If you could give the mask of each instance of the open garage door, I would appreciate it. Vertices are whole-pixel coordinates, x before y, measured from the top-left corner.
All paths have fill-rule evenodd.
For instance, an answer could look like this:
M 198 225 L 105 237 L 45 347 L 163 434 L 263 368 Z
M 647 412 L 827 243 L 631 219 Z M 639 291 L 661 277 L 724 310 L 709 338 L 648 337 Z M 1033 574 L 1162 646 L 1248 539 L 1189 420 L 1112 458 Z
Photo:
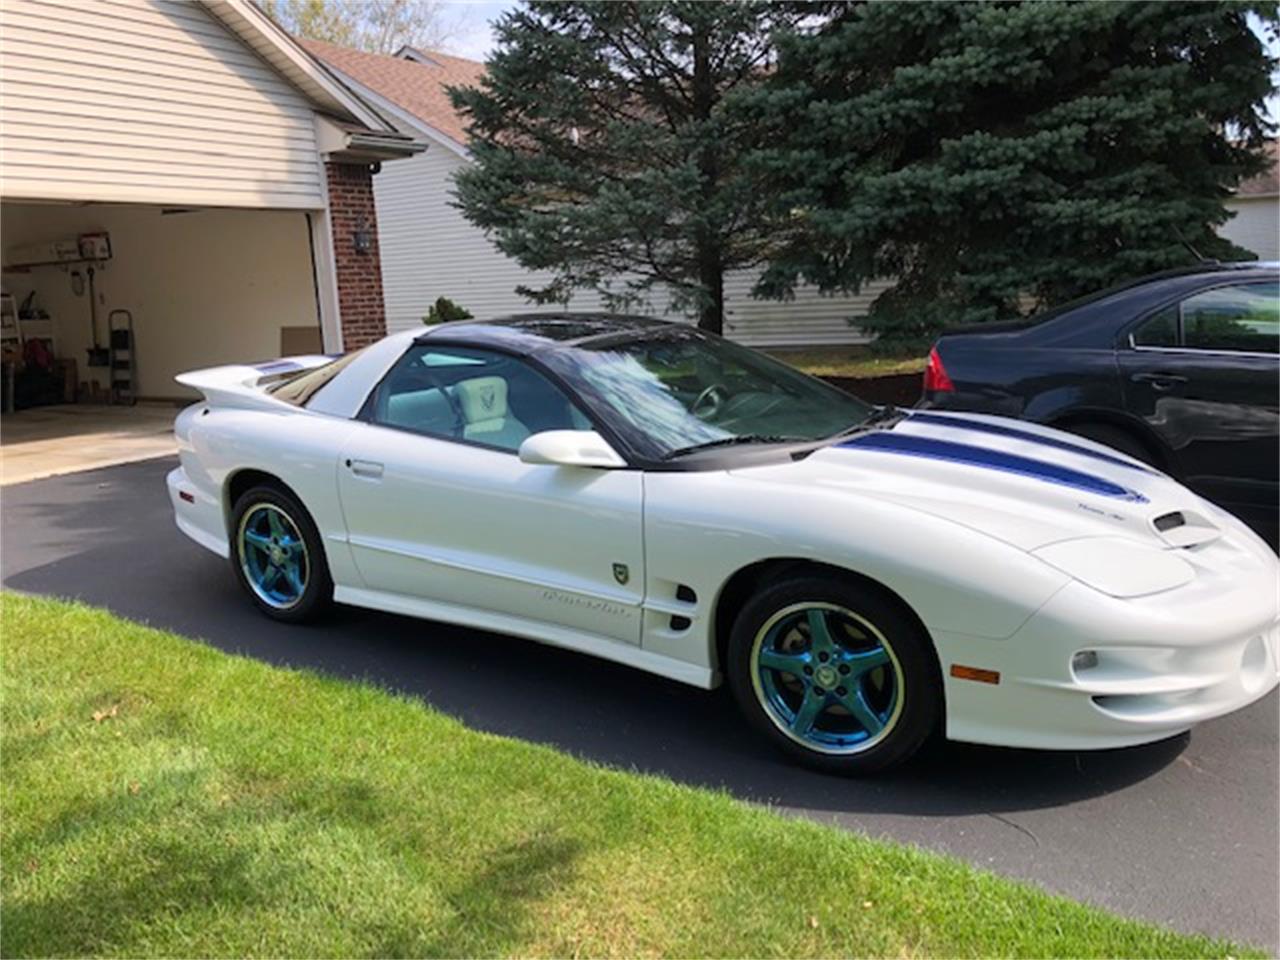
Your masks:
M 267 359 L 291 352 L 316 352 L 322 349 L 311 219 L 321 215 L 297 211 L 163 208 L 159 206 L 6 202 L 0 208 L 0 232 L 4 247 L 3 288 L 18 309 L 27 304 L 21 324 L 27 336 L 47 336 L 62 371 L 92 395 L 108 389 L 108 368 L 90 363 L 94 344 L 93 315 L 97 315 L 97 346 L 107 347 L 107 319 L 113 311 L 128 311 L 134 327 L 138 395 L 143 398 L 181 398 L 194 395 L 172 381 L 175 373 L 227 362 Z M 14 267 L 14 263 L 36 259 L 32 252 L 88 234 L 105 234 L 110 240 L 110 258 Z

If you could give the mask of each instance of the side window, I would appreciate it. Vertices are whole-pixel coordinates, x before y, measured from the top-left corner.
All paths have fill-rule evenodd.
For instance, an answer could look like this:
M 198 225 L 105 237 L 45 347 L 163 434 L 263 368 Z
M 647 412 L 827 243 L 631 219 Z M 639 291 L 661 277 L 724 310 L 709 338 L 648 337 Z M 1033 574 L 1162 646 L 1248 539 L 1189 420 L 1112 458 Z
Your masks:
M 517 358 L 477 349 L 415 345 L 398 361 L 371 398 L 370 419 L 376 423 L 441 438 L 471 442 L 514 452 L 530 434 L 553 429 L 590 429 L 590 422 L 559 389 L 538 371 Z
M 1182 302 L 1183 342 L 1187 348 L 1208 350 L 1277 353 L 1280 348 L 1280 285 L 1276 282 L 1261 282 L 1229 286 L 1203 292 Z
M 1178 347 L 1178 305 L 1173 305 L 1157 313 L 1144 322 L 1132 335 L 1134 345 L 1140 347 Z

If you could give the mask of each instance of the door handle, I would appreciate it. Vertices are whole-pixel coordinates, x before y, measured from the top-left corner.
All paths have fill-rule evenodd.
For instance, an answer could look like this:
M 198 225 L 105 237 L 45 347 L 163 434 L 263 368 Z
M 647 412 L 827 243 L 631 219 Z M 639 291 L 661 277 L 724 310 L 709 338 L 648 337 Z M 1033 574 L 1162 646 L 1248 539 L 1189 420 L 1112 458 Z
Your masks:
M 384 469 L 383 464 L 370 461 L 346 459 L 346 465 L 352 472 L 356 476 L 371 479 L 381 479 Z
M 1137 373 L 1132 375 L 1131 379 L 1136 382 L 1148 383 L 1155 389 L 1159 391 L 1166 391 L 1187 382 L 1187 378 L 1180 375 L 1156 372 L 1150 373 Z

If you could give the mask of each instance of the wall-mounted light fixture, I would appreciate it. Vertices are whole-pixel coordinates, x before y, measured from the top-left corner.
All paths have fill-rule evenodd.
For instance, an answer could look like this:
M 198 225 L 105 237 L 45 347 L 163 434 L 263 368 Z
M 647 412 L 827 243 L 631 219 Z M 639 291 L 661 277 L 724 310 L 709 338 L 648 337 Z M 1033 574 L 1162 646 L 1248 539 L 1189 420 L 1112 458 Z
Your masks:
M 367 220 L 362 220 L 360 224 L 353 232 L 353 242 L 356 253 L 366 255 L 371 253 L 373 248 L 373 233 L 370 228 Z

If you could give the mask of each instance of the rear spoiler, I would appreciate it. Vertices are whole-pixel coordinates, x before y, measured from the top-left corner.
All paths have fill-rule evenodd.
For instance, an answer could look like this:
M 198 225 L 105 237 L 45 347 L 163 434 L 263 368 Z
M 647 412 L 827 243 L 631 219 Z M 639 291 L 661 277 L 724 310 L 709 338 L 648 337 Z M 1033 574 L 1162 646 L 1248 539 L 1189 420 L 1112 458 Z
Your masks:
M 285 358 L 249 365 L 229 365 L 186 372 L 174 377 L 177 383 L 200 391 L 208 403 L 215 406 L 257 409 L 280 409 L 291 407 L 264 390 L 266 386 L 291 374 L 326 365 L 336 358 L 323 355 L 308 355 Z

